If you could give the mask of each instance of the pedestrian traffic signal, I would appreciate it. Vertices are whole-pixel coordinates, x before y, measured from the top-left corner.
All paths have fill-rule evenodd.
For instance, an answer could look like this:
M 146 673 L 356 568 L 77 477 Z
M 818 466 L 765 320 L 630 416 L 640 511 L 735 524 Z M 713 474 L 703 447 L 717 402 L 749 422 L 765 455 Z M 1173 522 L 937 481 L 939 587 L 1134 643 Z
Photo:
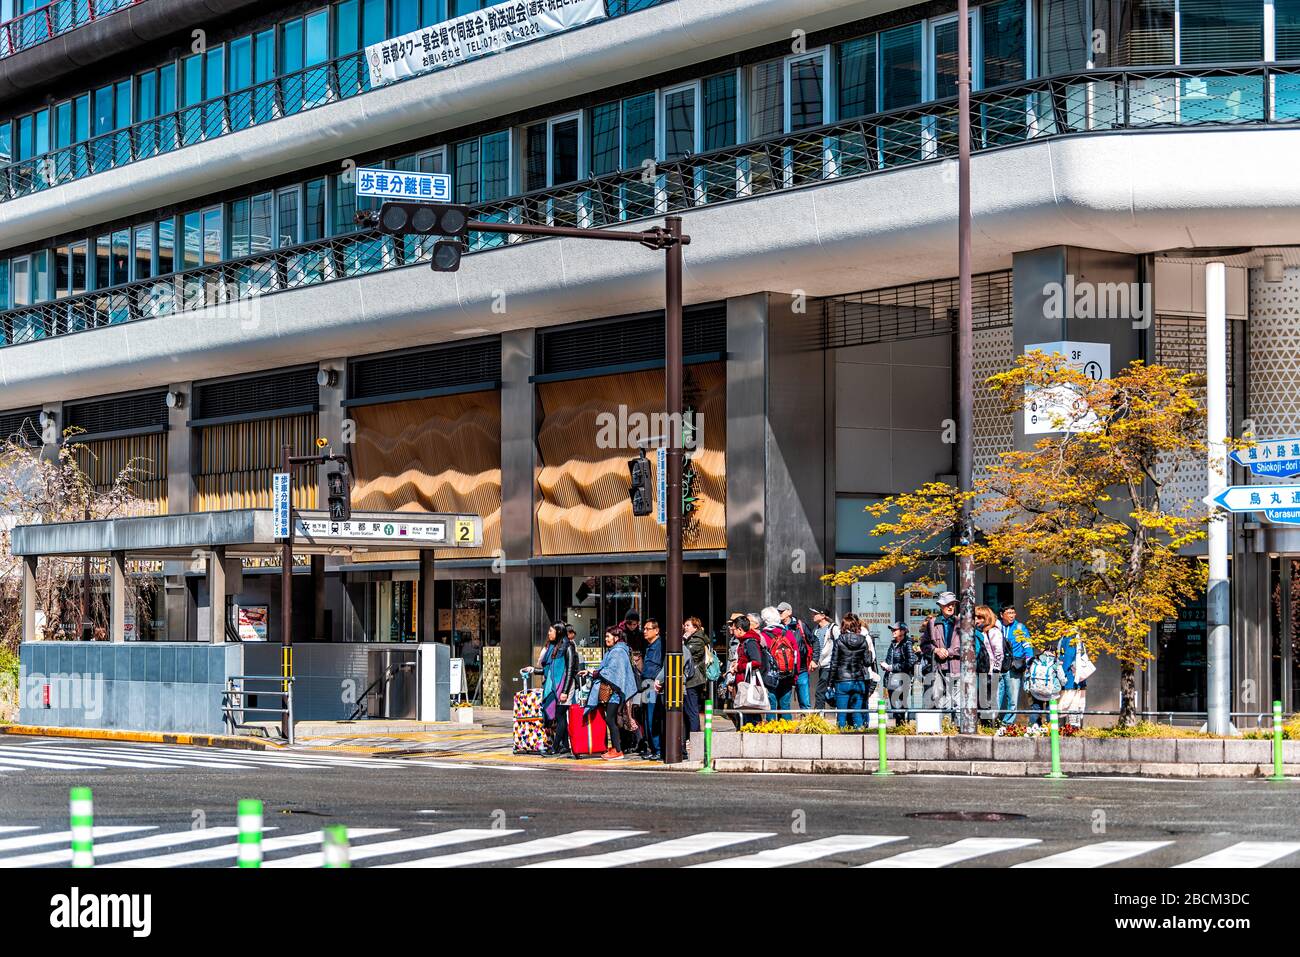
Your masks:
M 435 272 L 453 272 L 458 271 L 465 246 L 460 240 L 438 240 L 433 247 L 431 258 L 431 269 Z
M 470 211 L 468 206 L 451 204 L 399 202 L 385 202 L 380 211 L 377 225 L 382 232 L 394 235 L 436 235 L 463 239 L 467 236 Z
M 328 510 L 331 521 L 338 522 L 345 522 L 351 519 L 350 484 L 346 471 L 346 463 L 340 470 L 328 473 L 327 477 L 328 495 Z
M 646 516 L 651 514 L 653 510 L 651 491 L 651 467 L 643 449 L 639 457 L 628 461 L 628 465 L 631 477 L 630 495 L 634 517 Z

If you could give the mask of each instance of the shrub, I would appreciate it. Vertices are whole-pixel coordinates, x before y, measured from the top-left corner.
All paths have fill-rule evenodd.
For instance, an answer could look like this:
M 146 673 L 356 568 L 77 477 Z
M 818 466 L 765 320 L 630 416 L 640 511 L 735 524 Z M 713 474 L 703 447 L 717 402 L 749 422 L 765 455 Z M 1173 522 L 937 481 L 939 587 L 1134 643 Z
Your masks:
M 0 722 L 16 721 L 18 710 L 18 694 L 19 656 L 12 649 L 0 645 Z

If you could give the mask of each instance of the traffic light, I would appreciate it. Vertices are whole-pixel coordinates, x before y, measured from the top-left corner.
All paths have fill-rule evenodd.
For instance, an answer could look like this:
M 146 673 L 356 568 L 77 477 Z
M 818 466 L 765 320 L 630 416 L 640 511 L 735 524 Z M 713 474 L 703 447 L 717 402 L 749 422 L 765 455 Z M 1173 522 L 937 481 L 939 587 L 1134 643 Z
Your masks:
M 380 211 L 377 225 L 382 232 L 394 235 L 419 235 L 452 237 L 463 241 L 467 237 L 470 208 L 464 205 L 408 202 L 385 202 Z
M 634 516 L 646 516 L 651 514 L 653 510 L 651 488 L 651 467 L 643 449 L 639 457 L 628 461 L 631 482 L 629 492 Z
M 327 473 L 328 499 L 328 510 L 331 521 L 338 522 L 349 521 L 351 517 L 350 484 L 346 470 L 346 464 L 343 464 L 340 470 Z
M 465 245 L 457 240 L 439 240 L 434 245 L 431 257 L 431 269 L 435 272 L 453 272 L 458 271 L 462 255 L 465 250 Z

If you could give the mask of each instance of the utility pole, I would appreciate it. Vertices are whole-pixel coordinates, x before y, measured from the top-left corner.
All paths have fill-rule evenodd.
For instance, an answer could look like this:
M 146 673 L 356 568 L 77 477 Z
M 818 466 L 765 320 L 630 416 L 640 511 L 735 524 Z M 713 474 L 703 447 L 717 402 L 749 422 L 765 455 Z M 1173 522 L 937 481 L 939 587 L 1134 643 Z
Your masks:
M 1228 566 L 1230 515 L 1216 508 L 1207 528 L 1208 571 L 1207 594 L 1207 729 L 1210 734 L 1225 736 L 1231 734 L 1231 611 Z M 1226 435 L 1227 431 L 1226 317 L 1225 266 L 1220 260 L 1205 265 L 1207 420 L 1208 467 L 1207 480 L 1209 497 L 1216 496 L 1227 487 Z
M 970 34 L 968 0 L 958 0 L 957 21 L 958 47 L 958 214 L 959 248 L 958 375 L 958 480 L 960 493 L 970 493 L 973 489 L 973 406 L 974 402 L 970 171 Z M 977 709 L 973 612 L 975 601 L 974 567 L 970 555 L 961 555 L 958 560 L 959 572 L 960 685 L 961 703 L 959 731 L 970 734 L 977 732 Z M 960 544 L 967 545 L 973 541 L 974 532 L 969 501 L 963 501 L 956 535 Z

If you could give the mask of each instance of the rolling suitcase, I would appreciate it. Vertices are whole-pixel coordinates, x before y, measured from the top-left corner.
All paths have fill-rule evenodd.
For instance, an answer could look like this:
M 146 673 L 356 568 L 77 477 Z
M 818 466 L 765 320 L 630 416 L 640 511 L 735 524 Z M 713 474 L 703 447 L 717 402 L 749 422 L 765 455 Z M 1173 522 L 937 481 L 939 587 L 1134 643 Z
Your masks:
M 521 672 L 519 680 L 523 683 L 524 687 L 522 691 L 515 693 L 513 704 L 513 749 L 516 754 L 540 753 L 545 750 L 552 750 L 554 743 L 553 730 L 545 724 L 542 714 L 542 689 L 529 687 L 530 672 Z
M 584 704 L 574 704 L 569 706 L 568 729 L 572 753 L 575 758 L 602 754 L 608 747 L 606 722 L 602 710 L 598 707 L 587 713 Z

